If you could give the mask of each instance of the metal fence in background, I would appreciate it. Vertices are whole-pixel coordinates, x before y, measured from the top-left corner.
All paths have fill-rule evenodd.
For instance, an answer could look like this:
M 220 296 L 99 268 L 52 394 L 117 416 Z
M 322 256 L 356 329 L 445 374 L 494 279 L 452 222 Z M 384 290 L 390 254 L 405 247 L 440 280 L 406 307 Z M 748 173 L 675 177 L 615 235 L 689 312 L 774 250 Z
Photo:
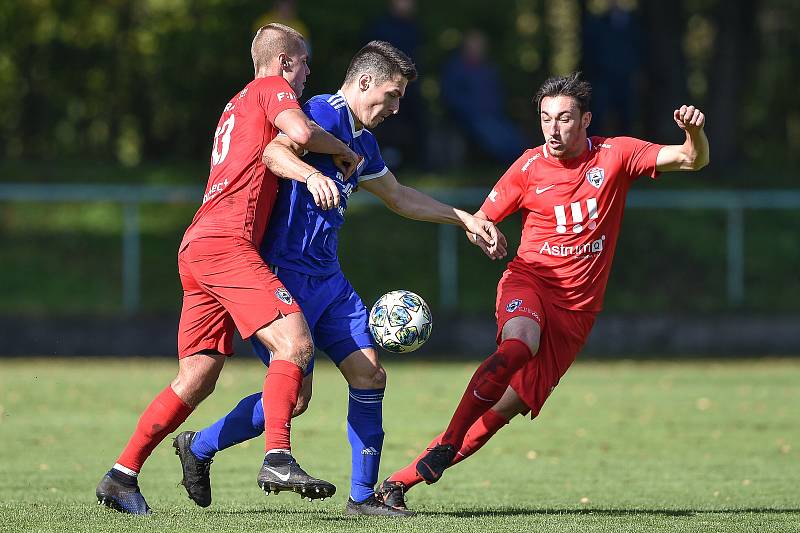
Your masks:
M 141 298 L 140 205 L 145 204 L 197 204 L 202 196 L 202 188 L 193 186 L 151 186 L 47 184 L 8 184 L 0 184 L 0 202 L 82 203 L 99 202 L 112 202 L 122 205 L 123 226 L 122 241 L 122 300 L 125 313 L 134 314 L 139 310 Z M 721 210 L 727 214 L 726 244 L 727 256 L 727 299 L 733 306 L 742 303 L 745 295 L 744 274 L 744 209 L 800 209 L 800 190 L 692 190 L 688 191 L 630 191 L 627 200 L 627 208 L 690 209 Z M 438 225 L 438 274 L 441 306 L 448 311 L 458 307 L 458 271 L 457 250 L 460 231 L 454 225 Z M 425 189 L 430 194 L 441 201 L 460 206 L 479 206 L 483 201 L 487 191 L 483 188 L 442 189 Z M 349 206 L 379 204 L 378 198 L 368 194 L 359 194 L 350 199 Z

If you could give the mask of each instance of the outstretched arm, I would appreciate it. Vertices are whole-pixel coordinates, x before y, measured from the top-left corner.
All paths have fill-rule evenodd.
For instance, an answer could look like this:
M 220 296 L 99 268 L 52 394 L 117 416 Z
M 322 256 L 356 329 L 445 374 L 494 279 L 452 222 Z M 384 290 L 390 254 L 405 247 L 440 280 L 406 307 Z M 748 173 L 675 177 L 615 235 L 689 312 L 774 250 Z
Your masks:
M 336 164 L 342 171 L 346 180 L 355 169 L 358 161 L 358 156 L 348 146 L 314 122 L 301 110 L 292 108 L 283 111 L 277 115 L 274 122 L 275 126 L 279 129 L 294 142 L 302 148 L 310 152 L 334 155 Z
M 268 144 L 264 151 L 263 159 L 268 168 L 277 176 L 295 180 L 306 184 L 309 191 L 312 195 L 317 206 L 326 210 L 338 206 L 340 200 L 338 187 L 336 183 L 300 158 L 304 149 L 298 144 L 285 135 L 279 135 Z
M 686 139 L 682 145 L 668 145 L 661 148 L 658 154 L 656 162 L 656 171 L 675 171 L 698 170 L 709 164 L 709 143 L 704 131 L 705 117 L 701 111 L 693 106 L 684 105 L 674 111 L 673 117 L 678 126 L 685 132 Z
M 388 208 L 404 217 L 417 220 L 451 224 L 459 226 L 470 233 L 476 234 L 489 244 L 487 254 L 492 258 L 505 256 L 505 249 L 499 250 L 499 245 L 502 235 L 492 222 L 474 217 L 468 213 L 438 201 L 424 193 L 413 188 L 401 185 L 391 172 L 387 172 L 383 177 L 361 182 L 360 186 L 380 198 Z M 503 243 L 506 238 L 502 237 Z

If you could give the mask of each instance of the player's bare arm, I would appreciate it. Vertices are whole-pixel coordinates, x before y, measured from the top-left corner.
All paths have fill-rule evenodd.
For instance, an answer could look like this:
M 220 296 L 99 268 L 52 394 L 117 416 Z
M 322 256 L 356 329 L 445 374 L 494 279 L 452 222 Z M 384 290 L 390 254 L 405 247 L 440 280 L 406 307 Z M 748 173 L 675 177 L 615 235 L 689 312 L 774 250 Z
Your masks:
M 467 231 L 480 235 L 485 241 L 489 243 L 491 252 L 494 254 L 499 240 L 499 231 L 490 221 L 479 219 L 461 210 L 440 202 L 429 196 L 413 188 L 401 185 L 391 172 L 387 172 L 384 176 L 363 182 L 359 185 L 381 199 L 388 208 L 404 217 L 417 220 L 451 224 L 460 226 Z
M 686 140 L 682 145 L 669 145 L 662 147 L 657 156 L 656 169 L 660 171 L 692 171 L 701 169 L 709 163 L 709 143 L 704 131 L 705 117 L 702 111 L 690 105 L 683 105 L 672 114 L 677 125 L 685 132 Z
M 286 135 L 280 135 L 268 144 L 264 151 L 263 160 L 269 169 L 277 176 L 298 181 L 305 184 L 312 195 L 317 206 L 325 210 L 339 206 L 340 194 L 337 186 L 331 179 L 320 172 L 314 167 L 303 161 L 300 157 L 303 153 L 304 149 Z
M 493 259 L 501 259 L 505 257 L 507 253 L 507 240 L 504 234 L 498 230 L 498 242 L 494 253 L 490 253 L 490 244 L 476 234 L 466 231 L 466 235 L 469 242 L 477 246 L 488 256 Z M 485 220 L 489 220 L 488 216 L 483 211 L 479 210 L 473 215 L 478 219 Z
M 359 158 L 352 149 L 308 118 L 306 114 L 300 109 L 287 109 L 278 114 L 275 120 L 275 126 L 293 141 L 307 151 L 335 156 L 335 161 L 340 165 L 345 178 L 349 177 L 356 168 Z

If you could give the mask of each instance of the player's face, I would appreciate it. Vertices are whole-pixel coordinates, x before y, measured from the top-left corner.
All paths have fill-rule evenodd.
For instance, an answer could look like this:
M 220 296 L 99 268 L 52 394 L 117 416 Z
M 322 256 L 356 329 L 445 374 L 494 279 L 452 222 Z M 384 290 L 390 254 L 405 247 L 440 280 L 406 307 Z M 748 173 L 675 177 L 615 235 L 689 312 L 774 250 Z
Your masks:
M 310 68 L 308 64 L 308 54 L 304 45 L 302 48 L 295 53 L 286 55 L 286 62 L 283 67 L 283 76 L 292 88 L 298 98 L 302 95 L 307 77 L 310 73 Z
M 400 74 L 396 76 L 379 84 L 375 84 L 374 80 L 368 81 L 362 77 L 359 84 L 363 88 L 357 119 L 368 128 L 374 128 L 390 116 L 399 112 L 400 100 L 404 95 L 408 80 Z
M 581 153 L 586 145 L 586 130 L 591 119 L 591 112 L 581 114 L 577 102 L 574 98 L 566 96 L 544 97 L 541 102 L 541 111 L 540 116 L 541 126 L 548 152 L 558 159 L 565 159 L 577 156 Z

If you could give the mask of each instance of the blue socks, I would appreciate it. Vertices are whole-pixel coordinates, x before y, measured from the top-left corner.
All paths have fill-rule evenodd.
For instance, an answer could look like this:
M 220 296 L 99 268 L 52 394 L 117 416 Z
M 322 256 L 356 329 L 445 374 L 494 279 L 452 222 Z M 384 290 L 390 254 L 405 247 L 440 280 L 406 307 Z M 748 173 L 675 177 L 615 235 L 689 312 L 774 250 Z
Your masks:
M 350 497 L 357 502 L 361 502 L 373 495 L 378 478 L 380 459 L 384 437 L 382 425 L 382 403 L 385 389 L 357 389 L 350 387 L 347 426 L 348 440 L 351 446 L 351 464 L 352 472 Z M 210 426 L 198 432 L 190 449 L 198 459 L 204 461 L 212 459 L 216 452 L 226 449 L 234 445 L 261 435 L 264 431 L 264 415 L 261 391 L 242 399 L 230 413 Z
M 382 403 L 385 389 L 357 389 L 349 387 L 349 404 L 347 420 L 347 431 L 351 449 L 352 472 L 350 497 L 357 502 L 361 502 L 373 495 L 375 486 L 378 480 L 379 465 L 384 436 L 382 425 Z
M 264 432 L 264 414 L 262 400 L 262 393 L 258 392 L 242 399 L 230 413 L 210 426 L 198 432 L 193 441 L 191 448 L 192 453 L 199 459 L 203 461 L 211 460 L 216 452 L 226 449 L 234 445 L 259 436 Z

